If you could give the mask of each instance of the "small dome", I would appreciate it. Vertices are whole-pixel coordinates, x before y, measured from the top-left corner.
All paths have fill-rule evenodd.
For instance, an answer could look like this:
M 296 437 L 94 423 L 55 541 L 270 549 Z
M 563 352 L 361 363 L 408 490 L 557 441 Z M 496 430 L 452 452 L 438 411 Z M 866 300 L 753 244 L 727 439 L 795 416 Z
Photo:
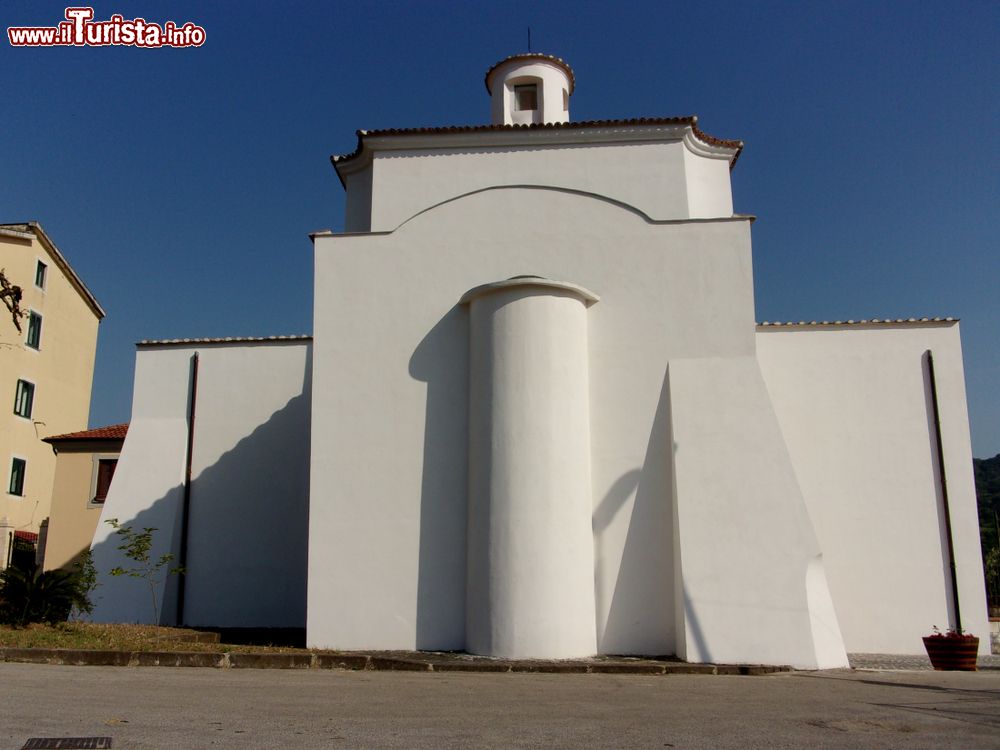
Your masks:
M 523 125 L 569 122 L 569 98 L 575 87 L 575 77 L 571 68 L 565 61 L 557 57 L 536 53 L 527 53 L 510 56 L 493 65 L 486 74 L 485 83 L 492 100 L 492 124 Z

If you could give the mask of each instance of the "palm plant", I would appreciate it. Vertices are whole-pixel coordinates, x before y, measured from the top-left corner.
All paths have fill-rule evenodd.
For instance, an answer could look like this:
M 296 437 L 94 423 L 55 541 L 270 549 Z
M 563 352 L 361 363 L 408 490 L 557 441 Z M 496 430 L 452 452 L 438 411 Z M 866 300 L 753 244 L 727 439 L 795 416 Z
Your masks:
M 36 563 L 30 563 L 24 566 L 12 566 L 0 573 L 0 622 L 20 627 L 33 622 L 55 623 L 66 620 L 74 605 L 87 605 L 85 592 L 81 591 L 77 577 L 73 573 L 61 570 L 40 572 Z

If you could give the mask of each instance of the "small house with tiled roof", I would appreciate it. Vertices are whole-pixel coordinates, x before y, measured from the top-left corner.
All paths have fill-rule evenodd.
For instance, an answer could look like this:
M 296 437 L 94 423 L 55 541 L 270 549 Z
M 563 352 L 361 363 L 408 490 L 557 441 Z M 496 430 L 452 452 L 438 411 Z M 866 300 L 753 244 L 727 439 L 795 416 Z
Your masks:
M 56 460 L 56 466 L 49 517 L 44 529 L 44 570 L 59 568 L 71 569 L 82 553 L 89 549 L 106 499 L 110 489 L 123 443 L 128 431 L 128 423 L 113 425 L 51 436 L 43 439 L 51 448 Z
M 501 60 L 486 73 L 492 121 L 486 125 L 359 131 L 355 151 L 331 159 L 346 192 L 344 232 L 316 231 L 314 327 L 312 338 L 144 342 L 138 351 L 132 423 L 104 514 L 170 530 L 162 544 L 182 557 L 188 574 L 162 591 L 164 618 L 190 625 L 303 628 L 308 645 L 321 648 L 458 650 L 493 656 L 559 658 L 612 654 L 673 654 L 692 662 L 751 662 L 812 668 L 847 666 L 846 651 L 915 653 L 928 626 L 951 623 L 983 636 L 986 618 L 958 322 L 949 318 L 756 324 L 750 238 L 753 217 L 734 212 L 730 174 L 744 144 L 707 135 L 693 116 L 573 122 L 569 104 L 577 81 L 565 60 L 529 53 Z M 144 612 L 141 596 L 108 579 L 98 614 L 109 619 L 134 619 Z M 95 550 L 112 564 L 114 541 L 99 527 Z

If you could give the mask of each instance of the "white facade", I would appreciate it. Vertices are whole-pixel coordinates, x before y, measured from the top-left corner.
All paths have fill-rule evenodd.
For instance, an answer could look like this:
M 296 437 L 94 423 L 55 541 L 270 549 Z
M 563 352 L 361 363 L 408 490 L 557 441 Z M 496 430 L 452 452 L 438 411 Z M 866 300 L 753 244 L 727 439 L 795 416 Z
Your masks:
M 759 328 L 754 321 L 749 217 L 733 215 L 729 171 L 743 144 L 707 137 L 692 118 L 574 124 L 549 116 L 550 89 L 572 93 L 573 75 L 564 62 L 533 55 L 502 60 L 486 77 L 493 104 L 492 126 L 362 133 L 355 153 L 333 160 L 347 193 L 345 234 L 316 233 L 314 342 L 276 347 L 264 384 L 255 359 L 272 348 L 248 343 L 209 349 L 228 388 L 218 394 L 218 422 L 196 427 L 195 442 L 219 454 L 288 403 L 311 404 L 282 431 L 301 450 L 292 464 L 301 474 L 290 527 L 308 530 L 308 563 L 294 556 L 265 573 L 308 588 L 291 608 L 276 588 L 254 591 L 250 607 L 239 575 L 259 570 L 256 524 L 275 510 L 262 486 L 244 486 L 245 527 L 222 556 L 204 556 L 188 566 L 189 592 L 235 587 L 214 601 L 188 593 L 188 624 L 290 625 L 303 612 L 309 646 L 345 649 L 454 649 L 512 657 L 563 657 L 608 654 L 676 654 L 691 661 L 753 662 L 829 668 L 846 664 L 846 650 L 919 653 L 919 636 L 952 620 L 934 431 L 923 352 L 933 350 L 964 628 L 985 636 L 986 619 L 957 322 Z M 184 369 L 194 347 L 161 346 L 140 351 L 134 416 L 106 514 L 128 520 L 174 491 L 186 426 L 180 391 L 161 415 L 152 406 L 188 382 Z M 539 87 L 535 125 L 511 121 L 513 86 L 536 79 Z M 191 513 L 191 538 L 204 550 L 224 519 Z M 226 480 L 204 490 L 232 498 Z
M 896 652 L 936 625 L 942 629 L 955 623 L 950 607 L 951 588 L 926 351 L 933 353 L 963 627 L 981 638 L 982 651 L 989 654 L 985 594 L 958 322 L 912 322 L 905 323 L 778 327 L 762 327 L 757 334 L 758 356 L 824 555 L 828 576 L 847 650 L 854 652 Z
M 305 578 L 308 513 L 308 478 L 311 340 L 304 337 L 266 340 L 206 340 L 141 343 L 138 350 L 131 424 L 92 546 L 96 566 L 102 574 L 117 565 L 130 566 L 117 550 L 120 541 L 106 521 L 113 518 L 136 529 L 155 528 L 152 558 L 171 551 L 180 561 L 192 381 L 192 357 L 198 354 L 192 452 L 183 622 L 188 624 L 224 627 L 302 627 L 305 616 Z M 149 622 L 153 615 L 148 586 L 140 579 L 102 575 L 95 615 L 100 621 Z M 165 576 L 157 594 L 162 623 L 175 623 L 179 578 Z

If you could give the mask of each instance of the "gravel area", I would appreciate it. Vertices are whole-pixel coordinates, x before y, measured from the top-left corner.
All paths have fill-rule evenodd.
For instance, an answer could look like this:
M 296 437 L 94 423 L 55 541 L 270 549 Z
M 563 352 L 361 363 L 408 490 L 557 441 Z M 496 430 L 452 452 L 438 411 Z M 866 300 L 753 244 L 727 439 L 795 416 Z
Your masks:
M 933 671 L 929 660 L 925 654 L 903 655 L 893 654 L 852 653 L 848 655 L 851 666 L 856 669 L 875 670 L 927 671 Z M 1000 670 L 1000 655 L 979 655 L 977 665 L 979 670 Z

